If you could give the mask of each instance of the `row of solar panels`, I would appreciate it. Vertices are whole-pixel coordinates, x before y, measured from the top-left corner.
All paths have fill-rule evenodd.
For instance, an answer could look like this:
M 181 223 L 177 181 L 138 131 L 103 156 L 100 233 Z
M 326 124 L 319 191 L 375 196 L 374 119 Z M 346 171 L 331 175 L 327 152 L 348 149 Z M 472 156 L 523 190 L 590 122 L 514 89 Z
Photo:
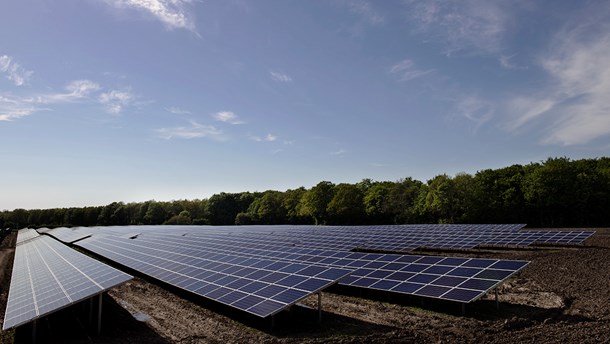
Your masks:
M 341 250 L 357 249 L 393 252 L 410 252 L 420 248 L 443 249 L 470 249 L 489 246 L 528 246 L 538 244 L 553 244 L 574 245 L 581 244 L 595 232 L 591 231 L 533 231 L 519 230 L 525 226 L 517 223 L 516 225 L 406 225 L 384 226 L 358 226 L 354 227 L 336 226 L 238 226 L 223 227 L 203 226 L 146 226 L 59 228 L 44 231 L 48 234 L 64 242 L 71 243 L 85 238 L 94 233 L 103 233 L 111 235 L 134 235 L 151 231 L 169 232 L 167 228 L 174 232 L 185 234 L 190 233 L 216 233 L 224 235 L 238 235 L 250 238 L 261 238 L 292 245 Z
M 15 327 L 39 318 L 77 302 L 103 292 L 132 278 L 131 276 L 78 252 L 47 236 L 40 236 L 32 228 L 19 231 L 7 304 L 3 326 L 3 330 Z
M 516 261 L 388 254 L 367 254 L 348 251 L 365 248 L 389 251 L 408 251 L 436 241 L 437 248 L 448 242 L 458 248 L 458 242 L 493 234 L 504 239 L 523 236 L 522 225 L 418 225 L 403 226 L 324 227 L 310 226 L 245 226 L 221 227 L 199 226 L 140 226 L 39 229 L 40 232 L 67 243 L 72 243 L 136 271 L 204 297 L 261 317 L 272 315 L 293 304 L 334 284 L 449 300 L 466 303 L 477 299 L 526 266 L 528 262 Z M 19 231 L 13 278 L 4 328 L 14 327 L 104 290 L 131 277 L 106 266 L 31 230 Z M 574 232 L 545 232 L 544 239 L 558 235 L 571 236 Z M 583 240 L 593 233 L 586 232 L 579 237 Z M 84 275 L 91 283 L 78 282 Z M 471 248 L 461 243 L 459 248 Z
M 252 245 L 239 240 L 239 236 L 214 240 L 213 235 L 201 237 L 157 233 L 143 233 L 132 239 L 108 235 L 96 235 L 77 242 L 76 245 L 167 283 L 207 298 L 262 317 L 272 315 L 310 295 L 336 283 L 362 288 L 367 288 L 467 303 L 477 299 L 527 265 L 526 261 L 515 261 L 388 254 L 370 254 L 342 251 L 315 250 L 278 245 L 270 245 L 257 249 L 247 248 Z

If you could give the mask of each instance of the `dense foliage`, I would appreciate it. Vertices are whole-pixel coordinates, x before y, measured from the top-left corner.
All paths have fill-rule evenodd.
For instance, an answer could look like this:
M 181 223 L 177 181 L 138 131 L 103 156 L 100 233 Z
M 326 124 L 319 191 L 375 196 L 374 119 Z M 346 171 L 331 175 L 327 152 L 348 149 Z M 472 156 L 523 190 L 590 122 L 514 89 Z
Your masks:
M 141 203 L 129 203 L 115 202 L 105 206 L 77 208 L 38 209 L 34 210 L 18 209 L 0 212 L 0 228 L 109 225 L 166 224 L 186 225 L 191 224 L 229 225 L 236 224 L 338 224 L 343 225 L 429 223 L 526 223 L 532 226 L 551 227 L 610 226 L 610 158 L 588 159 L 572 161 L 566 158 L 551 158 L 544 162 L 479 171 L 474 176 L 463 173 L 455 176 L 439 175 L 425 183 L 409 178 L 393 182 L 378 182 L 367 179 L 355 184 L 334 184 L 325 180 L 310 189 L 300 188 L 283 192 L 275 191 L 214 194 L 209 199 L 162 202 L 152 200 Z

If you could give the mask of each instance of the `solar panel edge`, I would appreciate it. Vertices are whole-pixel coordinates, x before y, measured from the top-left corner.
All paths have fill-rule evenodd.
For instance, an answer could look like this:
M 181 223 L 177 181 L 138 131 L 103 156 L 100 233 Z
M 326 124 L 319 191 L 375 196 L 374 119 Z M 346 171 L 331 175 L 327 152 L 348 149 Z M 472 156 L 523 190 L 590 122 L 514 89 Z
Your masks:
M 327 280 L 328 282 L 312 291 L 297 288 L 295 287 L 287 289 L 290 290 L 299 290 L 305 294 L 297 300 L 288 303 L 284 303 L 282 308 L 272 311 L 263 313 L 251 311 L 251 309 L 259 305 L 254 305 L 245 311 L 255 315 L 265 317 L 276 313 L 302 299 L 318 292 L 337 282 L 341 278 L 351 273 L 351 270 L 334 268 L 326 268 L 326 270 L 334 270 L 342 272 L 335 280 Z M 101 250 L 109 250 L 98 246 L 96 251 L 94 239 L 88 239 L 80 242 L 76 245 L 84 248 L 118 262 L 120 264 L 126 264 L 126 263 L 118 261 L 114 258 L 109 257 L 98 251 Z M 170 280 L 152 276 L 149 273 L 148 275 L 154 278 L 159 279 L 163 282 L 191 292 L 193 292 L 203 297 L 210 298 L 207 294 L 199 294 L 195 291 L 189 290 L 174 283 Z M 275 303 L 282 303 L 275 300 L 271 296 L 260 302 L 271 301 Z M 223 288 L 230 289 L 234 292 L 239 290 L 227 288 L 217 283 L 211 282 L 219 288 Z M 217 299 L 211 298 L 211 300 L 232 306 Z M 220 297 L 221 298 L 230 292 L 228 292 Z M 103 241 L 103 239 L 98 239 L 98 241 Z M 170 270 L 162 268 L 169 272 Z M 190 277 L 186 275 L 182 275 L 185 277 Z M 139 260 L 137 259 L 131 258 L 134 260 Z M 272 283 L 269 285 L 276 285 Z
M 58 245 L 72 254 L 80 255 L 84 259 L 106 267 L 126 277 L 126 279 L 105 288 L 98 285 L 101 288 L 95 293 L 85 294 L 79 297 L 72 298 L 67 295 L 65 289 L 62 287 L 62 293 L 67 297 L 68 302 L 64 304 L 56 300 L 46 304 L 38 305 L 38 300 L 32 288 L 32 300 L 34 304 L 35 316 L 26 317 L 21 320 L 11 321 L 13 319 L 19 319 L 23 314 L 17 314 L 14 318 L 6 318 L 14 312 L 10 308 L 13 299 L 12 296 L 18 289 L 13 282 L 14 276 L 18 276 L 15 271 L 19 266 L 14 266 L 7 302 L 7 307 L 3 324 L 3 330 L 10 329 L 43 317 L 90 297 L 103 293 L 111 288 L 126 282 L 133 277 L 98 261 L 70 248 L 50 237 L 46 236 L 38 236 L 39 240 L 31 240 L 16 248 L 15 255 L 15 261 L 20 256 L 25 255 L 26 260 L 31 251 L 36 250 L 40 256 L 41 260 L 46 261 L 41 252 L 37 248 L 31 246 L 42 245 L 47 239 Z M 50 251 L 57 257 L 64 259 L 63 255 L 55 250 L 45 251 L 48 255 Z M 61 284 L 46 262 L 45 267 L 53 276 L 61 287 Z M 31 273 L 28 273 L 29 277 L 29 285 L 34 289 L 34 281 Z M 82 275 L 90 279 L 92 278 L 81 271 L 76 268 Z M 48 310 L 42 307 L 48 307 Z M 52 305 L 60 305 L 57 307 Z

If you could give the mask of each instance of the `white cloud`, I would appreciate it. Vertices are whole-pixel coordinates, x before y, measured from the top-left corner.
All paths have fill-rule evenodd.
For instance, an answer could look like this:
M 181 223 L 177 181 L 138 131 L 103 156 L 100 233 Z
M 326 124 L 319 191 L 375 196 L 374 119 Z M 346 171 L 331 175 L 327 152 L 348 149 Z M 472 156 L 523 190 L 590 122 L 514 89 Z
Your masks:
M 434 40 L 439 41 L 444 45 L 445 53 L 449 55 L 459 52 L 479 54 L 480 53 L 497 53 L 503 48 L 503 37 L 511 20 L 511 11 L 505 7 L 515 5 L 511 2 L 502 3 L 497 1 L 481 0 L 430 0 L 426 1 L 416 0 L 406 1 L 411 21 L 416 27 L 416 31 L 431 36 Z
M 64 92 L 35 93 L 27 96 L 14 96 L 10 94 L 0 94 L 0 121 L 8 121 L 27 116 L 39 111 L 48 110 L 52 110 L 49 105 L 57 105 L 88 102 L 101 104 L 105 106 L 107 112 L 117 114 L 124 110 L 125 107 L 131 105 L 136 97 L 129 91 L 123 91 L 113 90 L 95 95 L 101 88 L 99 84 L 89 80 L 76 80 L 68 83 L 65 88 Z
M 5 73 L 7 79 L 11 81 L 17 86 L 21 86 L 27 83 L 34 71 L 27 70 L 21 67 L 18 63 L 14 62 L 13 58 L 9 56 L 5 55 L 0 55 L 0 72 Z
M 222 111 L 214 114 L 213 116 L 215 120 L 222 122 L 236 125 L 240 124 L 244 124 L 245 122 L 239 119 L 237 115 L 236 116 L 233 112 L 227 111 Z
M 39 108 L 27 101 L 20 98 L 5 96 L 0 95 L 0 121 L 9 121 L 30 115 L 36 112 L 44 109 Z
M 456 109 L 459 115 L 466 118 L 475 124 L 475 130 L 488 121 L 493 117 L 495 112 L 495 108 L 493 104 L 476 95 L 470 95 L 462 98 L 457 104 Z
M 384 22 L 385 18 L 374 10 L 369 2 L 364 0 L 352 0 L 347 2 L 347 4 L 349 11 L 362 17 L 368 24 L 373 25 L 378 25 Z
M 170 107 L 165 109 L 172 114 L 178 114 L 176 115 L 185 114 L 191 114 L 191 112 L 178 107 Z
M 159 137 L 167 140 L 176 138 L 181 139 L 210 138 L 214 140 L 223 141 L 225 138 L 222 131 L 214 127 L 215 126 L 204 125 L 194 121 L 190 121 L 191 126 L 186 126 L 167 128 L 156 129 Z
M 425 70 L 418 70 L 414 65 L 413 61 L 409 59 L 405 59 L 397 63 L 390 68 L 390 72 L 398 76 L 400 81 L 408 81 L 431 73 L 435 71 L 433 69 Z
M 511 60 L 517 55 L 515 54 L 514 54 L 510 56 L 502 55 L 498 58 L 498 60 L 503 68 L 513 70 L 524 69 L 528 69 L 525 67 L 520 66 L 516 64 Z
M 341 156 L 345 154 L 347 152 L 343 149 L 339 149 L 339 150 L 331 152 L 330 155 L 337 156 Z
M 593 11 L 586 16 L 587 21 L 569 25 L 554 37 L 551 49 L 541 59 L 541 65 L 550 77 L 549 86 L 536 95 L 520 96 L 510 100 L 509 105 L 514 114 L 507 125 L 507 129 L 513 131 L 521 128 L 528 124 L 543 123 L 545 135 L 540 142 L 548 144 L 574 145 L 587 143 L 600 137 L 610 135 L 610 58 L 610 25 L 608 21 L 609 11 Z
M 47 107 L 41 107 L 41 105 L 48 104 L 62 104 L 80 101 L 88 97 L 93 92 L 99 90 L 99 85 L 89 80 L 77 80 L 69 83 L 65 88 L 66 92 L 47 93 L 37 94 L 25 97 L 20 97 L 9 95 L 4 95 L 0 94 L 0 121 L 8 121 L 31 115 L 36 112 L 46 110 L 51 110 Z
M 291 82 L 293 81 L 292 77 L 286 74 L 272 71 L 268 72 L 270 73 L 272 79 L 277 82 L 281 82 L 286 83 Z
M 151 14 L 168 27 L 172 29 L 186 29 L 195 32 L 195 25 L 190 14 L 187 10 L 187 6 L 193 2 L 192 0 L 106 0 L 106 2 L 111 4 L 118 8 L 129 8 L 144 11 Z
M 253 136 L 249 137 L 253 140 L 259 142 L 272 142 L 277 140 L 277 136 L 276 136 L 272 134 L 267 134 L 267 135 L 263 137 Z
M 113 90 L 108 92 L 102 93 L 98 98 L 101 104 L 105 105 L 107 112 L 114 114 L 119 114 L 126 106 L 130 105 L 134 98 L 133 94 L 129 91 L 123 91 Z

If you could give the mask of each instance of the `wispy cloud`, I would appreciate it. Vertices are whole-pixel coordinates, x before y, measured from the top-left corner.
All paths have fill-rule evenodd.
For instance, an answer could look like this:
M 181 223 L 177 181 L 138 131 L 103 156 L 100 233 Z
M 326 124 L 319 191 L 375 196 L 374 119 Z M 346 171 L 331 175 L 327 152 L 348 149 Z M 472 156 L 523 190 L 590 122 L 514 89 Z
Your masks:
M 456 106 L 456 110 L 459 116 L 463 117 L 475 124 L 474 129 L 475 131 L 482 125 L 490 120 L 494 115 L 496 110 L 494 105 L 490 102 L 476 95 L 468 95 L 459 100 Z
M 118 114 L 122 112 L 125 107 L 131 104 L 134 99 L 134 95 L 128 89 L 127 91 L 111 90 L 112 91 L 102 93 L 98 98 L 101 104 L 103 104 L 108 112 L 112 114 Z
M 292 77 L 286 74 L 278 72 L 273 71 L 269 71 L 270 74 L 272 79 L 277 82 L 288 83 L 293 81 Z
M 374 10 L 370 2 L 363 0 L 351 0 L 346 2 L 350 12 L 355 14 L 359 16 L 366 21 L 369 25 L 377 25 L 382 24 L 385 20 L 384 16 L 380 15 L 377 11 Z
M 170 107 L 165 109 L 167 110 L 167 111 L 173 114 L 179 115 L 184 114 L 191 114 L 191 112 L 187 110 L 185 110 L 179 107 Z
M 8 96 L 4 96 L 0 95 L 0 121 L 12 121 L 12 120 L 31 115 L 35 112 L 43 110 L 43 108 L 40 108 L 27 100 L 16 97 Z
M 27 83 L 34 71 L 27 70 L 22 67 L 19 63 L 14 62 L 13 58 L 7 55 L 0 55 L 0 72 L 6 74 L 6 78 L 11 81 L 17 86 L 21 86 Z
M 335 156 L 341 156 L 345 154 L 347 152 L 343 149 L 339 149 L 339 150 L 331 152 L 330 151 L 330 155 Z
M 223 132 L 213 126 L 208 125 L 204 125 L 194 121 L 190 121 L 190 126 L 183 126 L 157 129 L 156 131 L 159 137 L 167 140 L 172 139 L 184 139 L 207 138 L 214 140 L 221 141 L 225 140 Z
M 506 127 L 512 131 L 522 128 L 526 125 L 544 121 L 546 135 L 541 139 L 541 143 L 568 145 L 584 144 L 603 136 L 610 135 L 610 58 L 610 21 L 610 10 L 591 9 L 586 16 L 586 23 L 567 24 L 566 28 L 556 35 L 548 52 L 540 60 L 541 67 L 548 73 L 550 79 L 549 86 L 538 94 L 515 97 L 509 101 L 509 108 L 514 114 Z
M 514 54 L 509 56 L 503 55 L 501 55 L 498 59 L 499 62 L 502 67 L 506 69 L 513 70 L 523 69 L 527 69 L 527 67 L 520 66 L 512 61 L 513 59 L 516 55 Z
M 29 96 L 21 97 L 4 94 L 0 94 L 0 121 L 9 121 L 30 115 L 36 112 L 51 109 L 48 107 L 43 107 L 43 105 L 60 104 L 77 102 L 87 98 L 93 92 L 99 90 L 99 85 L 89 80 L 77 80 L 69 83 L 66 87 L 64 92 L 34 94 Z
M 98 84 L 89 80 L 76 80 L 68 83 L 63 92 L 34 93 L 26 96 L 16 96 L 9 94 L 0 94 L 0 121 L 9 121 L 30 115 L 36 112 L 46 110 L 52 110 L 52 105 L 58 105 L 76 103 L 88 103 L 102 105 L 105 107 L 106 111 L 112 114 L 117 114 L 121 112 L 135 101 L 136 97 L 129 91 L 110 90 L 106 92 L 98 93 L 103 88 Z
M 503 48 L 503 37 L 509 24 L 511 12 L 504 3 L 496 1 L 462 0 L 430 0 L 426 1 L 416 0 L 409 0 L 405 2 L 410 14 L 410 22 L 414 24 L 417 32 L 427 35 L 444 45 L 445 54 L 450 55 L 457 52 L 470 54 L 489 53 L 497 53 Z M 506 3 L 510 5 L 511 1 Z
M 42 104 L 63 103 L 76 102 L 88 97 L 92 93 L 100 89 L 100 85 L 89 80 L 76 80 L 70 82 L 65 88 L 66 92 L 40 94 L 34 97 L 34 101 Z
M 390 68 L 390 73 L 397 75 L 400 81 L 408 81 L 434 72 L 434 69 L 422 70 L 416 69 L 413 61 L 409 59 L 405 59 L 397 63 Z
M 218 121 L 235 125 L 244 124 L 245 122 L 239 119 L 237 115 L 235 115 L 235 113 L 228 111 L 223 111 L 213 114 L 213 118 Z
M 250 136 L 251 139 L 258 142 L 272 142 L 277 140 L 278 139 L 277 136 L 276 136 L 272 134 L 267 134 L 267 135 L 263 137 L 255 136 Z
M 144 11 L 152 15 L 158 20 L 165 24 L 169 29 L 186 29 L 196 33 L 195 29 L 195 25 L 191 15 L 187 8 L 193 1 L 191 0 L 104 0 L 108 3 L 117 8 L 129 8 Z

